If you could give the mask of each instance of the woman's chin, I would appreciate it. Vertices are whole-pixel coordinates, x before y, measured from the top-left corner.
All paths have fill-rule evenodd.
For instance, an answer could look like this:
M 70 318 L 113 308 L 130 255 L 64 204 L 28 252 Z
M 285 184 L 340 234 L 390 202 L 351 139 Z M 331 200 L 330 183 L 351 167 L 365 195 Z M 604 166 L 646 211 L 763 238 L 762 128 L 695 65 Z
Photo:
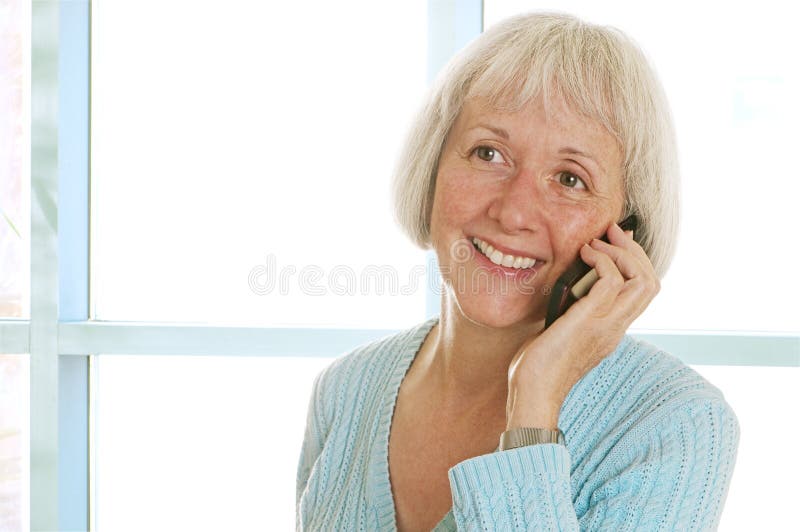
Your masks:
M 531 326 L 539 322 L 543 322 L 545 318 L 545 309 L 532 306 L 529 297 L 526 301 L 512 300 L 499 300 L 495 299 L 488 301 L 458 301 L 460 314 L 473 323 L 487 327 L 500 329 L 518 326 L 523 324 Z

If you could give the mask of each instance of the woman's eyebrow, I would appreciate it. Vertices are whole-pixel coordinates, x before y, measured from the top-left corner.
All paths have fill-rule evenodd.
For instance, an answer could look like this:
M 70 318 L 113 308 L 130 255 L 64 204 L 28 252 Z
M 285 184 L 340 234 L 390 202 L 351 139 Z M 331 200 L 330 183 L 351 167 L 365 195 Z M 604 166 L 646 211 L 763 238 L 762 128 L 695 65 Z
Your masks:
M 606 172 L 605 170 L 598 160 L 594 158 L 591 154 L 587 153 L 572 147 L 564 147 L 559 150 L 558 154 L 577 155 L 583 157 L 590 160 L 596 164 L 605 175 Z
M 485 124 L 478 124 L 472 129 L 481 128 L 488 130 L 492 132 L 496 135 L 506 140 L 510 139 L 507 131 L 501 128 L 500 128 Z

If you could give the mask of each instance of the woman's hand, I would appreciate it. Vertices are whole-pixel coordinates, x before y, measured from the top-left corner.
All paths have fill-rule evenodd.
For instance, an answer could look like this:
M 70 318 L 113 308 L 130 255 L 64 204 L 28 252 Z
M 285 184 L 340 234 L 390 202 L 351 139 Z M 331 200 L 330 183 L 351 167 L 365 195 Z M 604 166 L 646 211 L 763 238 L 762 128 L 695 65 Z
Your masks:
M 615 223 L 607 231 L 610 244 L 597 239 L 581 248 L 580 255 L 584 262 L 596 269 L 599 278 L 587 295 L 576 302 L 548 328 L 521 348 L 509 366 L 509 392 L 507 406 L 507 428 L 524 427 L 557 428 L 558 418 L 562 404 L 572 387 L 616 347 L 629 326 L 645 309 L 660 289 L 660 283 L 646 254 L 629 232 L 624 232 Z

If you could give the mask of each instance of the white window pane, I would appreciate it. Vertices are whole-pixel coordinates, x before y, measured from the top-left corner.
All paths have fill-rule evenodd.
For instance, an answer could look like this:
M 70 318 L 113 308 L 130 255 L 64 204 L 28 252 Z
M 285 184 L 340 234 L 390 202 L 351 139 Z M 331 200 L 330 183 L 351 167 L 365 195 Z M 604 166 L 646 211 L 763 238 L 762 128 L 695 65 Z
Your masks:
M 29 296 L 30 216 L 30 175 L 29 171 L 30 145 L 29 87 L 30 83 L 30 4 L 21 0 L 0 3 L 0 34 L 2 41 L 0 48 L 0 318 L 7 317 L 27 318 L 30 314 Z
M 788 530 L 789 525 L 796 522 L 795 506 L 797 497 L 796 480 L 800 474 L 800 457 L 797 453 L 797 442 L 800 438 L 800 430 L 797 423 L 797 407 L 800 403 L 800 367 L 760 367 L 692 366 L 701 374 L 724 392 L 726 399 L 735 411 L 741 425 L 741 435 L 737 461 L 719 529 L 726 532 L 742 532 L 756 530 Z
M 793 5 L 779 0 L 766 0 L 757 4 L 677 1 L 659 3 L 627 1 L 590 2 L 585 0 L 564 0 L 536 3 L 514 0 L 485 0 L 485 27 L 511 15 L 536 9 L 566 11 L 591 22 L 616 26 L 635 39 L 651 58 L 664 85 L 675 118 L 683 183 L 683 222 L 676 258 L 656 300 L 634 324 L 638 328 L 785 331 L 800 331 L 800 320 L 793 306 L 800 296 L 800 284 L 792 282 L 800 255 L 796 235 L 800 222 L 796 200 L 800 195 L 800 166 L 792 162 L 800 119 L 800 70 L 796 66 L 800 39 Z
M 29 355 L 0 355 L 0 530 L 10 532 L 20 532 L 28 530 L 30 470 L 28 443 L 29 439 L 29 407 L 30 403 L 29 382 Z
M 405 130 L 426 86 L 427 1 L 255 2 L 123 1 L 99 2 L 93 13 L 92 166 L 94 189 L 93 277 L 94 315 L 98 319 L 205 321 L 281 325 L 398 328 L 424 319 L 425 281 L 419 274 L 425 255 L 399 234 L 389 210 L 389 179 Z
M 95 528 L 122 532 L 190 530 L 194 532 L 229 530 L 289 530 L 294 529 L 295 479 L 313 378 L 333 359 L 318 358 L 150 356 L 100 355 L 93 366 L 93 418 L 95 422 Z

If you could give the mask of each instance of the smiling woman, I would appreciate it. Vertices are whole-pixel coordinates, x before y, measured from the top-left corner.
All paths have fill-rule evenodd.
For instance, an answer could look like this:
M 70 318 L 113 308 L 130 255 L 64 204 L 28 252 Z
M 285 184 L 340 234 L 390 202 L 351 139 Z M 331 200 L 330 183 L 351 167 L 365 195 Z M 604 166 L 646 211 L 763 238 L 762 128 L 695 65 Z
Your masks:
M 671 355 L 625 333 L 655 297 L 675 251 L 679 188 L 673 130 L 659 83 L 638 48 L 618 30 L 591 25 L 567 15 L 533 14 L 511 18 L 485 32 L 450 63 L 430 94 L 409 135 L 395 181 L 396 219 L 414 242 L 436 253 L 443 283 L 440 315 L 401 333 L 358 348 L 323 371 L 314 385 L 298 472 L 297 519 L 298 529 L 463 530 L 708 530 L 718 525 L 735 461 L 739 435 L 738 420 L 719 390 Z M 578 259 L 596 271 L 591 289 L 548 327 L 544 327 L 550 291 Z M 640 221 L 635 235 L 616 224 L 632 214 Z
M 507 290 L 499 296 L 491 290 L 469 290 L 465 283 L 472 283 L 483 269 L 492 266 L 480 258 L 472 263 L 456 264 L 448 253 L 451 243 L 460 239 L 477 238 L 493 250 L 484 254 L 494 262 L 501 257 L 505 261 L 528 258 L 536 260 L 524 277 L 518 271 L 513 279 L 530 281 L 533 276 L 537 285 L 552 287 L 560 274 L 572 263 L 581 244 L 603 234 L 608 225 L 621 218 L 624 201 L 620 152 L 614 137 L 598 124 L 573 112 L 564 104 L 550 107 L 548 113 L 540 98 L 515 112 L 498 112 L 487 100 L 467 99 L 448 136 L 439 161 L 430 226 L 431 246 L 436 249 L 445 282 L 454 286 L 461 310 L 477 321 L 493 327 L 506 327 L 526 318 L 540 316 L 547 305 L 547 294 L 538 289 L 532 294 L 517 290 Z M 581 151 L 599 154 L 596 159 L 576 156 L 570 144 L 581 145 Z M 602 167 L 612 169 L 607 174 Z

